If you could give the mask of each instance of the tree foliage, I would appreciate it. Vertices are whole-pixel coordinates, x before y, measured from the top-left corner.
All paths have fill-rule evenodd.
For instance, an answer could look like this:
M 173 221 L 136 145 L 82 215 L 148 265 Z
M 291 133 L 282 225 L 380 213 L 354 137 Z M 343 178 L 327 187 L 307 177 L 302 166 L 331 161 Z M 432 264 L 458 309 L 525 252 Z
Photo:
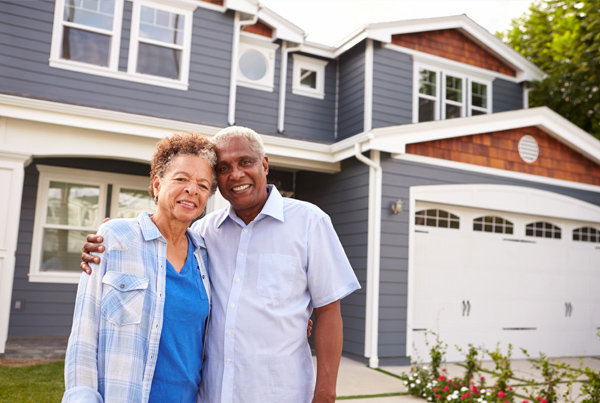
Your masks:
M 600 3 L 596 0 L 536 0 L 522 17 L 513 19 L 509 30 L 498 34 L 502 40 L 511 46 L 544 71 L 548 76 L 540 82 L 535 82 L 529 98 L 531 106 L 547 106 L 584 130 L 600 139 Z

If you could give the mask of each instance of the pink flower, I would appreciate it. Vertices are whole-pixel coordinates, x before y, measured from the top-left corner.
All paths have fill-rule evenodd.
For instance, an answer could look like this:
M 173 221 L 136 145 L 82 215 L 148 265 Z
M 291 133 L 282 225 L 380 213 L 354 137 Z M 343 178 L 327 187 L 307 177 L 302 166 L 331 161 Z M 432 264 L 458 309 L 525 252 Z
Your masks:
M 525 400 L 521 403 L 529 403 L 529 401 L 527 400 Z
M 434 388 L 433 389 L 434 393 L 437 392 L 437 387 L 436 387 Z
M 539 402 L 542 403 L 547 403 L 547 400 L 545 399 L 543 399 Z
M 448 379 L 444 376 L 439 376 L 438 380 L 441 381 L 445 381 L 443 380 Z
M 448 385 L 447 385 L 441 390 L 446 391 L 448 391 L 450 389 Z
M 499 397 L 497 398 L 502 398 L 506 397 L 506 393 L 502 391 L 499 391 L 497 395 Z

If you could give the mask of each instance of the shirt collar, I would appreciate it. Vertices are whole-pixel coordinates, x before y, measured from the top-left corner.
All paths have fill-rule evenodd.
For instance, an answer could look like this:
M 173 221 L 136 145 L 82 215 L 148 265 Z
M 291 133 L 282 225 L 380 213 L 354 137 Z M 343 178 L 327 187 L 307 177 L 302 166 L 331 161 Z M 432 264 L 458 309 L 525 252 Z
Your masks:
M 162 235 L 154 223 L 150 218 L 150 215 L 144 211 L 138 215 L 138 219 L 140 226 L 142 235 L 145 241 L 148 241 L 160 238 L 166 242 L 166 239 Z M 195 231 L 191 231 L 188 227 L 187 232 L 192 242 L 196 248 L 199 247 L 205 248 L 204 239 L 198 234 Z
M 257 216 L 258 218 L 264 215 L 266 216 L 270 216 L 280 221 L 284 222 L 283 203 L 283 198 L 274 185 L 268 183 L 267 187 L 268 197 L 266 202 L 261 211 Z M 237 222 L 239 218 L 231 205 L 228 209 L 224 210 L 222 216 L 217 222 L 217 227 L 220 227 L 224 223 L 227 218 L 229 218 Z

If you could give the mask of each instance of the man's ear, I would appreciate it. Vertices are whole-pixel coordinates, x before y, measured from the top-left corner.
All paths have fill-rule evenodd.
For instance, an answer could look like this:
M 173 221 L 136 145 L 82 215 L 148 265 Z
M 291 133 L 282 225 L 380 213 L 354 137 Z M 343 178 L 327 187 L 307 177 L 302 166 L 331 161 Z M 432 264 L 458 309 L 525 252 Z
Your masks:
M 269 157 L 265 156 L 262 161 L 263 168 L 265 172 L 266 175 L 268 175 L 269 169 L 268 162 L 268 158 Z

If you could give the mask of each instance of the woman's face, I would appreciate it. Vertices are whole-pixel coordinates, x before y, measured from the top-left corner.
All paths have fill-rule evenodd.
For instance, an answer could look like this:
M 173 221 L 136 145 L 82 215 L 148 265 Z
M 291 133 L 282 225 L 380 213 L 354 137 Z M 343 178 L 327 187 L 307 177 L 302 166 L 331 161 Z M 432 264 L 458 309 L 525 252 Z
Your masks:
M 171 161 L 170 168 L 160 180 L 157 176 L 153 179 L 154 193 L 158 198 L 157 213 L 171 219 L 178 220 L 182 222 L 189 223 L 199 216 L 204 210 L 210 194 L 213 176 L 212 168 L 204 157 L 185 155 L 181 155 L 176 157 Z

